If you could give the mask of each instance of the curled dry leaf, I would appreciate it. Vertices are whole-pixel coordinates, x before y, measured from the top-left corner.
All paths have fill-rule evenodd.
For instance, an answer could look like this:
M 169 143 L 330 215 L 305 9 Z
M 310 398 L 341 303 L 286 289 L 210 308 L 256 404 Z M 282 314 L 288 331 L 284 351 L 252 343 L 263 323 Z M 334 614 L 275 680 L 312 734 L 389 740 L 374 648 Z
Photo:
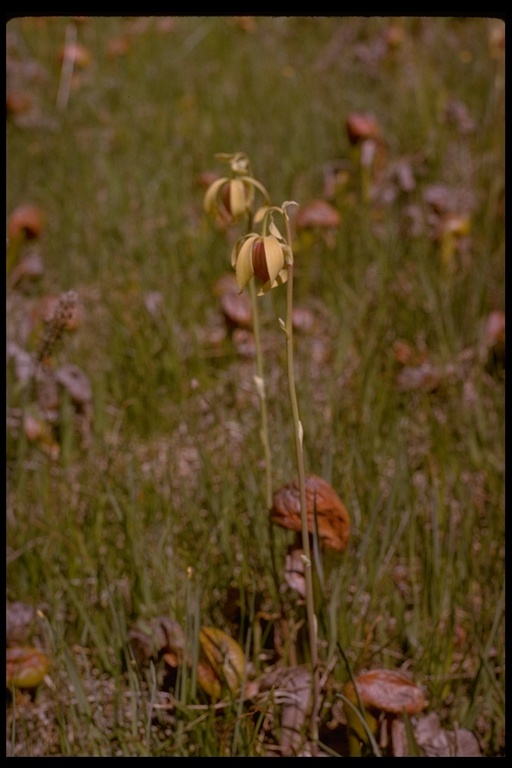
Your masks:
M 37 687 L 43 680 L 48 671 L 50 663 L 48 656 L 38 648 L 30 647 L 8 647 L 6 650 L 6 683 L 8 687 L 12 687 L 26 689 L 32 689 Z
M 322 478 L 315 475 L 307 475 L 306 480 L 306 503 L 309 533 L 313 533 L 315 523 L 317 528 L 320 544 L 338 551 L 346 549 L 350 534 L 350 518 L 343 503 L 331 485 Z M 271 512 L 271 520 L 282 527 L 299 532 L 301 531 L 300 496 L 298 479 L 282 487 L 274 494 Z

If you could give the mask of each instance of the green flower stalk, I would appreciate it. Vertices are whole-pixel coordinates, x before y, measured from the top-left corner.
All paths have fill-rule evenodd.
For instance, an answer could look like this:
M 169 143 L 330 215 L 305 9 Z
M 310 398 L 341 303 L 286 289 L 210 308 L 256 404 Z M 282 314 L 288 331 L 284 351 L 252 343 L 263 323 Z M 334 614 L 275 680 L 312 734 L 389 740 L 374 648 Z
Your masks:
M 214 216 L 220 213 L 232 221 L 246 217 L 248 233 L 238 239 L 231 252 L 231 262 L 240 291 L 249 285 L 252 300 L 257 363 L 256 385 L 260 399 L 262 421 L 261 436 L 265 454 L 267 484 L 266 489 L 266 499 L 268 511 L 272 506 L 272 485 L 270 447 L 268 432 L 268 422 L 259 331 L 258 311 L 256 298 L 283 284 L 287 284 L 286 322 L 279 320 L 286 335 L 287 355 L 287 372 L 295 442 L 295 450 L 298 473 L 301 515 L 301 529 L 305 568 L 307 621 L 312 671 L 312 699 L 310 732 L 313 745 L 318 743 L 318 719 L 320 695 L 318 660 L 317 629 L 314 601 L 312 562 L 308 528 L 305 473 L 303 447 L 303 428 L 300 420 L 294 373 L 292 312 L 293 308 L 293 271 L 294 263 L 290 222 L 287 209 L 295 202 L 286 202 L 280 207 L 270 205 L 268 194 L 263 186 L 251 176 L 249 161 L 244 153 L 217 156 L 231 164 L 231 176 L 222 177 L 213 182 L 207 190 L 204 200 L 205 212 Z M 256 192 L 261 192 L 265 203 L 253 216 L 253 209 Z M 282 234 L 274 220 L 277 214 L 285 221 L 286 235 Z M 261 234 L 252 231 L 252 225 L 261 223 Z M 255 280 L 261 285 L 258 292 L 255 286 Z
M 306 487 L 303 445 L 303 427 L 300 419 L 296 389 L 294 371 L 292 314 L 293 310 L 293 272 L 294 262 L 291 244 L 292 240 L 290 222 L 287 210 L 295 202 L 284 202 L 281 208 L 273 206 L 259 211 L 256 218 L 262 221 L 262 235 L 251 233 L 239 239 L 232 252 L 232 264 L 235 269 L 238 284 L 241 289 L 254 282 L 254 277 L 264 284 L 257 295 L 261 295 L 278 286 L 287 283 L 287 300 L 286 321 L 279 320 L 286 335 L 288 383 L 293 422 L 300 497 L 302 545 L 304 553 L 306 592 L 306 605 L 312 673 L 311 741 L 316 744 L 318 739 L 319 683 L 317 625 L 314 604 L 314 595 L 311 552 L 309 538 L 306 499 Z M 286 238 L 282 235 L 274 222 L 273 213 L 278 213 L 283 217 L 286 227 Z

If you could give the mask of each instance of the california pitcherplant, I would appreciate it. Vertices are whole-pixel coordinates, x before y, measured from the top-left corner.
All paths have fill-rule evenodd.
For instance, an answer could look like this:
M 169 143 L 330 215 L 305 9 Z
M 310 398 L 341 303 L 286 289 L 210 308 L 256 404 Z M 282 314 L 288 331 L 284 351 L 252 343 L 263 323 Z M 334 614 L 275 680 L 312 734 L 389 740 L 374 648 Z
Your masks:
M 271 290 L 287 283 L 286 321 L 279 320 L 286 337 L 287 361 L 287 371 L 299 484 L 303 554 L 305 569 L 307 622 L 312 673 L 312 699 L 310 735 L 314 746 L 318 739 L 319 678 L 317 639 L 317 622 L 315 613 L 312 568 L 306 502 L 306 483 L 303 448 L 303 427 L 300 419 L 294 371 L 293 328 L 292 322 L 293 304 L 293 278 L 294 260 L 292 246 L 292 237 L 288 209 L 298 204 L 287 200 L 281 207 L 268 205 L 259 209 L 249 222 L 261 226 L 261 233 L 250 231 L 236 242 L 231 254 L 231 263 L 235 271 L 238 287 L 242 290 L 249 285 L 255 308 L 255 279 L 260 285 L 258 296 L 264 295 Z M 234 211 L 241 216 L 247 209 L 249 197 L 254 189 L 265 190 L 260 183 L 245 175 L 240 179 L 219 179 L 206 192 L 205 209 L 212 210 L 212 204 L 220 195 L 228 212 Z M 284 235 L 276 223 L 277 216 L 284 227 Z M 266 398 L 258 386 L 263 406 Z M 267 500 L 270 501 L 267 484 Z M 268 483 L 272 479 L 267 473 Z
M 245 153 L 238 152 L 233 154 L 217 154 L 219 159 L 229 162 L 232 176 L 224 176 L 214 181 L 207 190 L 204 200 L 204 209 L 211 217 L 221 213 L 234 221 L 245 218 L 247 223 L 247 233 L 251 232 L 253 224 L 255 196 L 258 190 L 267 205 L 270 201 L 269 194 L 262 184 L 252 177 L 249 158 Z M 260 336 L 260 323 L 254 283 L 251 281 L 250 290 L 251 296 L 257 372 L 255 382 L 261 410 L 261 429 L 260 434 L 264 452 L 266 479 L 266 489 L 265 496 L 267 511 L 272 507 L 272 470 L 268 426 L 267 401 Z

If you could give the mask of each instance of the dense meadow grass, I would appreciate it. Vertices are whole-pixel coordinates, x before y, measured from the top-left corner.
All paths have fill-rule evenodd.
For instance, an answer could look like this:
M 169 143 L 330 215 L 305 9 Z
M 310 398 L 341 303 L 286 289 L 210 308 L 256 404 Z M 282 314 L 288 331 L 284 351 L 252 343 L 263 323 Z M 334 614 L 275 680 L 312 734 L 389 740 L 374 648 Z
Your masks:
M 296 374 L 307 471 L 323 476 L 341 496 L 353 521 L 349 548 L 326 561 L 327 591 L 319 608 L 319 648 L 326 677 L 320 738 L 328 755 L 347 755 L 341 692 L 351 673 L 378 668 L 404 669 L 420 686 L 444 730 L 470 730 L 484 756 L 504 755 L 504 332 L 491 325 L 504 311 L 504 41 L 501 21 L 475 18 L 235 17 L 81 18 L 15 18 L 7 24 L 7 159 L 6 220 L 24 203 L 44 212 L 43 230 L 33 240 L 8 241 L 7 312 L 7 601 L 35 611 L 33 624 L 7 643 L 43 647 L 51 663 L 35 691 L 11 690 L 7 702 L 7 754 L 13 756 L 232 756 L 280 754 L 285 750 L 269 695 L 225 697 L 214 705 L 196 684 L 194 666 L 173 669 L 162 658 L 134 658 L 129 632 L 165 617 L 181 624 L 196 654 L 200 625 L 226 631 L 244 650 L 246 679 L 256 682 L 271 669 L 308 662 L 299 637 L 305 607 L 284 581 L 285 554 L 294 534 L 269 524 L 253 359 L 221 312 L 217 281 L 231 271 L 229 252 L 241 229 L 209 220 L 202 209 L 206 172 L 227 172 L 215 153 L 245 151 L 274 202 L 325 199 L 341 213 L 341 225 L 331 232 L 296 233 L 296 301 L 306 319 L 295 335 Z M 285 344 L 278 318 L 285 315 L 285 293 L 279 289 L 259 298 L 275 489 L 296 476 L 285 369 Z M 76 328 L 48 349 L 43 363 L 51 372 L 78 365 L 87 396 L 76 399 L 60 380 L 46 399 L 23 374 L 23 353 L 37 355 L 45 332 L 43 301 L 70 291 L 78 295 Z M 380 126 L 376 158 L 368 169 L 346 132 L 348 117 L 371 112 Z M 72 67 L 61 51 L 77 43 Z

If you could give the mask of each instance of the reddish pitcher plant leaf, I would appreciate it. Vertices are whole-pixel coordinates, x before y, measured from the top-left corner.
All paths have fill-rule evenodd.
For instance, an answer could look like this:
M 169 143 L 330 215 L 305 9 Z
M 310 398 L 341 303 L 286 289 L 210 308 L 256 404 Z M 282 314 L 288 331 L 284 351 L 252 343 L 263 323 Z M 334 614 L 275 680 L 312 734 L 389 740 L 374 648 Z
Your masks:
M 347 117 L 346 126 L 348 137 L 351 144 L 355 145 L 367 140 L 376 140 L 380 138 L 381 134 L 380 126 L 376 118 L 373 114 L 364 112 L 353 112 Z
M 374 738 L 378 736 L 379 747 L 386 753 L 393 753 L 393 726 L 396 719 L 405 714 L 409 716 L 418 714 L 426 707 L 427 703 L 422 689 L 403 673 L 395 670 L 383 669 L 376 669 L 356 675 L 354 680 L 346 683 L 344 690 L 347 701 L 345 708 L 348 730 L 349 748 L 351 756 L 360 756 L 364 746 L 369 744 L 368 728 Z M 364 709 L 365 726 L 361 718 L 362 713 L 358 711 L 360 701 Z
M 297 230 L 310 229 L 335 228 L 341 224 L 341 216 L 337 209 L 325 200 L 321 199 L 315 199 L 299 207 L 296 216 L 296 224 Z
M 253 317 L 251 300 L 246 293 L 240 293 L 224 292 L 219 299 L 222 312 L 229 325 L 233 327 L 239 327 L 249 329 L 253 327 Z
M 332 486 L 319 476 L 309 474 L 306 478 L 306 503 L 308 523 L 308 531 L 312 534 L 316 526 L 321 545 L 339 551 L 345 550 L 350 536 L 350 519 L 345 506 Z M 300 493 L 298 479 L 282 487 L 274 494 L 271 512 L 271 518 L 274 523 L 283 527 L 297 532 L 301 532 Z
M 44 228 L 45 222 L 45 216 L 41 208 L 33 204 L 21 204 L 12 211 L 8 219 L 7 228 L 7 234 L 10 239 L 16 239 L 23 235 L 27 239 L 34 239 L 40 237 Z

